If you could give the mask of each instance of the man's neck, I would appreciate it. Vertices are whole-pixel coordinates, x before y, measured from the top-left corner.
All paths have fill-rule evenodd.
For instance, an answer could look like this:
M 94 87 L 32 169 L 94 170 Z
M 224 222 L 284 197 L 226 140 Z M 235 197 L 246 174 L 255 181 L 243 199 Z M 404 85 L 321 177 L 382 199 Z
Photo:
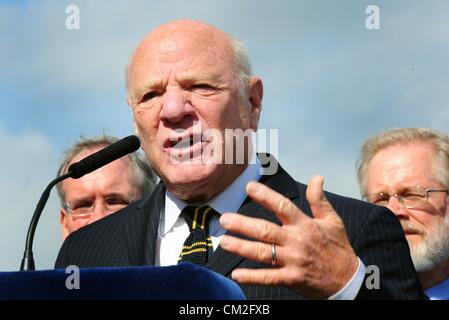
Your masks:
M 446 279 L 449 278 L 449 258 L 430 271 L 422 272 L 419 273 L 420 280 L 424 290 L 431 288 L 442 282 Z

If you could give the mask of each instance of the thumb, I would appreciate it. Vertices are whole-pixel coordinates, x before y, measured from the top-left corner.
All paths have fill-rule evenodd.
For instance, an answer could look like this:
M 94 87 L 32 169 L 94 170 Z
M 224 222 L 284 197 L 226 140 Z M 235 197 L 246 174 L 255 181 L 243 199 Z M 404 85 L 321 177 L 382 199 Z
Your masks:
M 306 192 L 306 197 L 312 211 L 314 217 L 320 219 L 328 217 L 337 215 L 335 211 L 325 196 L 323 189 L 324 181 L 324 177 L 320 176 L 314 176 L 309 182 Z

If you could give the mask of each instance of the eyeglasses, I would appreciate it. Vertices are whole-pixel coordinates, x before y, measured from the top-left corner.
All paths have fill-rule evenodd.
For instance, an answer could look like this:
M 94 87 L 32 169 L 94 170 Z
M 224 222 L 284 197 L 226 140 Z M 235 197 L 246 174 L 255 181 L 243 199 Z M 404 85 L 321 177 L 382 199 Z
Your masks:
M 64 207 L 68 215 L 79 217 L 85 217 L 91 215 L 95 210 L 98 201 L 94 201 L 90 199 L 85 199 L 75 202 L 72 204 L 68 202 L 64 205 Z M 104 198 L 101 202 L 106 213 L 112 213 L 117 211 L 129 205 L 133 200 L 130 201 L 122 198 L 122 197 L 115 196 L 113 197 L 108 197 Z
M 428 202 L 429 194 L 435 192 L 444 192 L 448 193 L 449 191 L 445 189 L 426 189 L 418 186 L 414 188 L 409 188 L 402 191 L 393 195 L 385 193 L 370 194 L 364 197 L 364 199 L 371 203 L 382 206 L 387 206 L 391 197 L 396 197 L 403 207 L 410 209 L 415 208 L 425 205 Z

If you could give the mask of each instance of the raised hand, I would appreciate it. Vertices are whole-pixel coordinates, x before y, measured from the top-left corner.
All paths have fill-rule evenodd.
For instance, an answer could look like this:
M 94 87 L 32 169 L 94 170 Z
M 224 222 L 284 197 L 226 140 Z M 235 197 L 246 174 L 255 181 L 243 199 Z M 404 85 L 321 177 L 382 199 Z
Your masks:
M 275 268 L 257 269 L 237 269 L 232 272 L 232 278 L 239 283 L 269 285 L 285 285 L 295 290 L 306 297 L 319 299 L 329 297 L 344 287 L 355 273 L 358 265 L 358 260 L 348 240 L 343 223 L 341 219 L 326 198 L 323 189 L 323 177 L 315 176 L 310 181 L 306 193 L 306 197 L 313 214 L 313 219 L 306 215 L 289 199 L 258 182 L 249 182 L 246 189 L 248 194 L 253 200 L 274 213 L 282 223 L 282 227 L 266 220 L 246 217 L 235 213 L 227 213 L 222 215 L 220 222 L 226 230 L 245 235 L 255 239 L 256 241 L 243 240 L 238 238 L 226 235 L 221 240 L 220 244 L 223 249 L 252 260 L 269 264 L 274 264 Z

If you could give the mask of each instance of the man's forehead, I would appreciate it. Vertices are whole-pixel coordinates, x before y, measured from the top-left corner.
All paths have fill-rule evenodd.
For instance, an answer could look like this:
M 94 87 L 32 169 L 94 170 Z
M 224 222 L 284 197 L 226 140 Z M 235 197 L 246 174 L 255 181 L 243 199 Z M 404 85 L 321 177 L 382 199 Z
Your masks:
M 133 60 L 147 59 L 152 56 L 159 55 L 168 55 L 181 52 L 188 53 L 206 51 L 214 51 L 216 55 L 228 55 L 232 50 L 231 37 L 224 32 L 212 26 L 196 21 L 177 21 L 161 26 L 150 33 L 144 38 L 135 51 Z
M 83 149 L 72 157 L 67 166 L 67 169 L 72 164 L 81 160 L 106 147 L 107 147 L 106 143 L 105 145 L 100 145 L 93 147 Z M 131 159 L 127 156 L 118 159 L 92 172 L 93 173 L 104 172 L 105 167 L 107 169 L 112 168 L 116 171 L 119 166 L 123 166 L 127 169 L 132 167 L 130 165 Z M 80 179 L 92 176 L 94 176 L 89 173 Z
M 431 148 L 428 152 L 423 152 L 418 155 L 412 151 L 416 150 L 416 145 L 403 145 L 398 144 L 378 152 L 369 166 L 368 181 L 368 192 L 401 192 L 407 189 L 414 188 L 418 186 L 425 187 L 435 186 L 441 183 L 435 174 L 434 159 L 435 154 Z
M 157 45 L 156 43 L 157 48 L 157 52 L 161 53 L 162 54 L 169 54 L 178 50 L 179 50 L 179 46 L 178 42 L 173 39 L 168 38 L 166 39 L 162 39 Z
M 206 45 L 204 43 L 196 45 L 188 45 L 169 39 L 165 39 L 154 46 L 147 51 L 136 52 L 131 68 L 130 79 L 131 87 L 140 92 L 150 88 L 160 86 L 162 80 L 173 75 L 177 81 L 183 82 L 201 80 L 209 80 L 217 82 L 221 82 L 223 77 L 234 69 L 234 63 L 233 56 L 225 50 L 220 50 L 215 47 Z M 138 83 L 138 87 L 134 86 Z
M 107 146 L 105 145 L 99 145 L 97 146 L 91 147 L 82 149 L 82 150 L 75 154 L 71 159 L 69 163 L 69 165 L 73 163 L 77 162 L 90 155 L 96 152 L 105 147 Z
M 211 25 L 199 21 L 185 20 L 178 20 L 160 26 L 147 34 L 142 43 L 162 41 L 163 39 L 172 38 L 184 39 L 190 41 L 204 41 L 210 39 L 219 42 L 225 42 L 229 41 L 229 35 L 223 31 Z
M 75 188 L 75 192 L 85 192 L 86 188 L 91 189 L 96 189 L 101 186 L 106 186 L 109 188 L 119 188 L 129 185 L 129 180 L 133 171 L 130 161 L 127 157 L 122 157 L 94 171 L 89 173 L 78 179 L 68 179 L 62 182 L 65 187 L 67 194 L 73 188 L 67 188 L 68 186 L 77 187 L 82 189 Z
M 155 62 L 174 62 L 187 56 L 191 57 L 200 56 L 207 56 L 219 58 L 221 59 L 232 58 L 232 50 L 230 45 L 226 43 L 220 43 L 209 38 L 199 39 L 171 36 L 169 37 L 142 44 L 136 51 L 133 59 L 132 64 L 136 64 L 146 63 L 151 64 Z

